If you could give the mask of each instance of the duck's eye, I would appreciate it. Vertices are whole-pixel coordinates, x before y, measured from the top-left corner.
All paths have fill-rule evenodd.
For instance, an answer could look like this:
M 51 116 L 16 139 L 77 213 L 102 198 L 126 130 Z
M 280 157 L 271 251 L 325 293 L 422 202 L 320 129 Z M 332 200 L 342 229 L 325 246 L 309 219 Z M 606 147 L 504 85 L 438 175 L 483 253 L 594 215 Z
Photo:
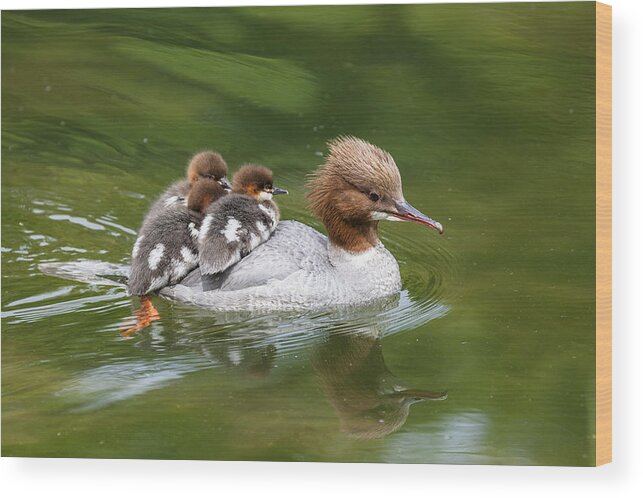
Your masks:
M 269 191 L 273 189 L 273 188 L 272 184 L 265 184 L 263 188 L 265 191 Z
M 380 200 L 380 196 L 375 192 L 371 192 L 369 195 L 369 199 L 374 202 L 376 202 Z

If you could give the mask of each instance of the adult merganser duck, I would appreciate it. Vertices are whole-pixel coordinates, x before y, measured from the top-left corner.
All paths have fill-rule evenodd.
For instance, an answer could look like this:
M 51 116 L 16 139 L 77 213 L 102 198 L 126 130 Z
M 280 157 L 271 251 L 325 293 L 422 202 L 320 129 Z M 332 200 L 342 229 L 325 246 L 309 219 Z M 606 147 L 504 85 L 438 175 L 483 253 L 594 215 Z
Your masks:
M 223 271 L 247 255 L 260 244 L 266 241 L 274 231 L 279 220 L 279 209 L 272 199 L 272 195 L 287 194 L 287 190 L 273 186 L 273 174 L 269 169 L 262 166 L 249 164 L 243 166 L 235 173 L 232 183 L 232 192 L 209 206 L 202 224 L 198 238 L 199 246 L 199 263 L 202 275 L 213 275 Z
M 417 222 L 443 232 L 442 225 L 413 208 L 404 198 L 399 170 L 390 154 L 363 140 L 352 137 L 341 137 L 330 142 L 325 164 L 316 172 L 308 185 L 310 190 L 308 196 L 312 210 L 326 226 L 328 238 L 309 226 L 293 221 L 281 222 L 270 239 L 258 247 L 242 260 L 219 275 L 212 290 L 204 291 L 202 277 L 198 269 L 189 274 L 180 284 L 161 289 L 160 294 L 169 298 L 222 311 L 306 310 L 367 303 L 398 293 L 402 286 L 397 261 L 378 239 L 378 225 L 381 220 Z

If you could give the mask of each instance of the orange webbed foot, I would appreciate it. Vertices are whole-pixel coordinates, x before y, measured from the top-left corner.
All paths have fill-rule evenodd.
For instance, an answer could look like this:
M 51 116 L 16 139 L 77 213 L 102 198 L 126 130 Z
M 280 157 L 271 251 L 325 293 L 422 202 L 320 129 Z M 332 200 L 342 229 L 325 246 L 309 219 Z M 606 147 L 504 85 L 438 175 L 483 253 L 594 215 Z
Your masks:
M 136 319 L 134 325 L 124 325 L 121 327 L 120 334 L 124 337 L 129 337 L 145 328 L 155 321 L 160 319 L 160 315 L 158 311 L 154 306 L 151 300 L 148 296 L 143 296 L 141 299 L 141 307 L 133 312 Z

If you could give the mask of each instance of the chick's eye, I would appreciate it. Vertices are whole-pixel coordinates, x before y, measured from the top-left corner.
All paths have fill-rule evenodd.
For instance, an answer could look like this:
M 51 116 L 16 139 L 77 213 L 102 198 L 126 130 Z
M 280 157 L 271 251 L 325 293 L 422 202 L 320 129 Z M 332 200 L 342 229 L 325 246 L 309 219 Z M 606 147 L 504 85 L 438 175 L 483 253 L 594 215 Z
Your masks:
M 265 184 L 264 186 L 264 190 L 272 190 L 272 184 Z
M 380 196 L 375 192 L 371 192 L 369 195 L 369 199 L 374 202 L 376 202 L 380 200 Z

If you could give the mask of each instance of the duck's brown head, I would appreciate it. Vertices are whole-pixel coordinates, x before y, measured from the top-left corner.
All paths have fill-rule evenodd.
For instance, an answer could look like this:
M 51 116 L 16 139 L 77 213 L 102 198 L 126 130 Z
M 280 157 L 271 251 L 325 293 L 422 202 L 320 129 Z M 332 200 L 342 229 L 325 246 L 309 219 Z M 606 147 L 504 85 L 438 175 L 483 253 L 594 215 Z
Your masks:
M 209 178 L 201 178 L 194 184 L 190 188 L 187 198 L 187 205 L 189 209 L 204 214 L 211 203 L 224 196 L 227 195 L 227 190 L 222 186 L 220 182 Z
M 195 185 L 200 179 L 209 179 L 219 182 L 223 188 L 228 190 L 232 187 L 226 177 L 228 168 L 227 164 L 223 158 L 219 153 L 208 150 L 200 152 L 193 156 L 188 165 L 187 172 L 187 177 L 191 186 Z
M 271 199 L 273 195 L 288 194 L 287 190 L 273 186 L 273 175 L 271 170 L 263 166 L 251 164 L 248 164 L 241 167 L 233 176 L 232 188 L 232 192 L 235 193 L 248 195 L 254 198 L 259 202 Z
M 389 153 L 363 140 L 352 137 L 340 137 L 330 142 L 325 164 L 316 171 L 308 185 L 309 190 L 308 197 L 312 211 L 325 225 L 332 243 L 350 251 L 357 252 L 368 250 L 378 243 L 377 224 L 379 220 L 400 221 L 410 221 L 430 226 L 442 234 L 443 228 L 441 224 L 418 211 L 405 201 L 403 194 L 400 174 L 395 162 Z

